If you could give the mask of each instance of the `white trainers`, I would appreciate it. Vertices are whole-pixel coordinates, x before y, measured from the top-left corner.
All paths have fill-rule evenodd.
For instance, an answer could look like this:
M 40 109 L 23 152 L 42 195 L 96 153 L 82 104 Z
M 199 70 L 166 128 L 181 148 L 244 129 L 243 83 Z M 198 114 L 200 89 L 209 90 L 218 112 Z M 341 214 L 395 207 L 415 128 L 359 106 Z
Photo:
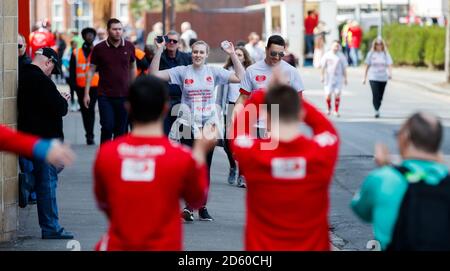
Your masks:
M 340 116 L 339 112 L 335 111 L 334 112 L 334 116 L 336 117 L 340 117 Z

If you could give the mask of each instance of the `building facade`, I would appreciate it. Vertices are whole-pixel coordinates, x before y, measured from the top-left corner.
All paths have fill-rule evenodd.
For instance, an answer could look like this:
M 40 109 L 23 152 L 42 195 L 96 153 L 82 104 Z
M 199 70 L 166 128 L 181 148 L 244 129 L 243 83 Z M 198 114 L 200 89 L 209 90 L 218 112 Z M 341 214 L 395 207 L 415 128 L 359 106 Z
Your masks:
M 18 51 L 17 46 L 18 16 L 18 0 L 2 0 L 0 3 L 0 124 L 16 128 L 16 108 Z M 18 227 L 18 176 L 17 157 L 13 155 L 0 152 L 0 242 L 13 239 L 16 235 Z

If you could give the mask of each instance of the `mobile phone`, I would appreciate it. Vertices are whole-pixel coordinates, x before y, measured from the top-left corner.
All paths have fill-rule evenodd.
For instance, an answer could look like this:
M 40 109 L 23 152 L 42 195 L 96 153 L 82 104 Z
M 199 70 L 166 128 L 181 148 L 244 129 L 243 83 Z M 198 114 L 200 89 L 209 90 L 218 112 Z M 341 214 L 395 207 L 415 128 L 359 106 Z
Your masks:
M 221 44 L 222 49 L 225 49 L 223 50 L 230 48 L 230 44 L 229 41 L 223 41 Z

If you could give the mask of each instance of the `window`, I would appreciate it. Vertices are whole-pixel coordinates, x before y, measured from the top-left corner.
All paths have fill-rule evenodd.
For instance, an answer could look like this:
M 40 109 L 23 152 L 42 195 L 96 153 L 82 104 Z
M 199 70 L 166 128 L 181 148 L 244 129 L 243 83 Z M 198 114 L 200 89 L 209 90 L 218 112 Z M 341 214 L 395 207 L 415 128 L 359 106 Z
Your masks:
M 74 3 L 72 7 L 72 12 L 73 16 L 72 25 L 73 28 L 77 28 L 80 32 L 83 28 L 90 27 L 92 27 L 93 24 L 92 19 L 92 8 L 89 0 L 76 0 L 78 1 L 74 1 Z
M 64 14 L 63 0 L 55 0 L 53 1 L 52 10 L 52 21 L 53 31 L 61 32 L 65 31 L 64 30 L 63 22 Z
M 121 21 L 124 26 L 128 24 L 129 22 L 129 0 L 119 0 L 117 1 L 116 10 L 116 14 L 117 18 Z

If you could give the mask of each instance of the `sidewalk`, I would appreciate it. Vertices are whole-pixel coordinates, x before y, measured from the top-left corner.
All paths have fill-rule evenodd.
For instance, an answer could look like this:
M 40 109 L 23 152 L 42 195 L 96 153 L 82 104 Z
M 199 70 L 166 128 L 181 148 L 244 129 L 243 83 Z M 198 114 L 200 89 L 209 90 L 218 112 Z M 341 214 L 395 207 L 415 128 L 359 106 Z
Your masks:
M 393 77 L 392 81 L 402 83 L 413 84 L 424 89 L 438 94 L 445 95 L 450 95 L 450 84 L 445 83 L 445 71 L 436 71 L 425 68 L 399 67 L 394 67 L 392 73 L 393 73 Z M 349 75 L 359 76 L 362 80 L 364 72 L 363 66 L 356 68 L 349 68 L 348 71 Z

